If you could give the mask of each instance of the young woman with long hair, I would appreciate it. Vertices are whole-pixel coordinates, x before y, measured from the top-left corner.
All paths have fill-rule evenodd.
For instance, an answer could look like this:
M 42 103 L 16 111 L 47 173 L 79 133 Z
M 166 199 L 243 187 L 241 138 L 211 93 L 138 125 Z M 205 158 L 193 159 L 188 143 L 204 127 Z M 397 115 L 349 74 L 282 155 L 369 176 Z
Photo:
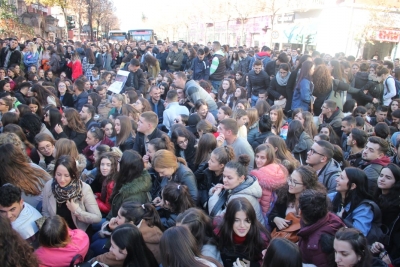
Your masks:
M 301 108 L 306 111 L 310 111 L 311 98 L 313 90 L 312 77 L 314 71 L 313 62 L 305 61 L 302 65 L 300 72 L 297 78 L 297 82 L 294 88 L 294 92 L 292 102 L 291 109 L 293 110 L 297 108 Z
M 262 267 L 283 267 L 281 266 L 290 267 L 303 267 L 302 260 L 302 256 L 300 251 L 298 245 L 284 238 L 275 238 L 271 240 L 271 241 L 268 247 L 264 256 Z M 290 257 L 287 256 L 290 255 Z
M 115 259 L 121 261 L 123 260 L 123 267 L 158 267 L 159 265 L 157 261 L 152 253 L 146 245 L 142 235 L 138 228 L 131 224 L 127 223 L 119 226 L 114 230 L 111 236 L 111 244 L 110 251 L 115 255 Z
M 268 91 L 268 98 L 272 100 L 273 101 L 286 99 L 286 87 L 291 74 L 289 64 L 285 63 L 283 63 L 279 65 L 279 69 L 276 76 L 271 80 L 270 85 L 267 91 Z
M 30 90 L 28 91 L 31 92 L 27 95 L 33 94 L 33 95 L 39 102 L 41 106 L 45 108 L 46 107 L 52 103 L 50 102 L 55 102 L 57 108 L 62 107 L 62 105 L 60 101 L 56 95 L 51 92 L 51 91 L 39 84 L 34 84 Z M 49 101 L 50 98 L 53 101 Z
M 81 76 L 83 75 L 83 70 L 82 65 L 79 54 L 76 51 L 72 56 L 71 60 L 68 60 L 67 58 L 67 67 L 71 68 L 72 72 L 72 80 L 73 82 Z
M 195 166 L 196 146 L 196 138 L 192 132 L 182 125 L 175 125 L 172 130 L 171 136 L 171 140 L 175 145 L 175 155 L 178 156 L 183 157 L 187 163 L 188 167 L 193 171 L 195 170 Z
M 114 143 L 104 135 L 103 131 L 100 128 L 96 127 L 91 127 L 87 133 L 86 141 L 87 145 L 83 150 L 82 153 L 87 159 L 88 163 L 87 169 L 91 169 L 95 163 L 94 154 L 95 148 L 100 145 L 108 145 L 109 147 L 113 147 Z
M 262 250 L 266 249 L 270 239 L 270 235 L 268 231 L 257 219 L 256 212 L 249 200 L 243 197 L 232 199 L 227 206 L 225 215 L 219 226 L 215 231 L 217 235 L 218 246 L 224 266 L 234 266 L 239 263 L 239 266 L 243 265 L 238 262 L 240 261 L 246 262 L 246 266 L 259 266 L 262 262 Z
M 14 267 L 18 266 L 29 267 L 38 267 L 38 260 L 36 256 L 33 251 L 33 248 L 22 238 L 20 234 L 13 229 L 9 220 L 4 216 L 0 216 L 0 261 L 4 267 Z
M 152 111 L 152 109 L 148 100 L 142 97 L 138 97 L 138 99 L 133 105 L 133 107 L 141 113 L 148 111 Z
M 91 48 L 89 47 L 85 49 L 85 56 L 82 61 L 82 66 L 83 72 L 86 77 L 89 81 L 91 81 L 92 75 L 92 68 L 95 66 L 96 60 L 95 56 Z
M 285 118 L 282 107 L 273 105 L 270 110 L 270 117 L 273 124 L 273 131 L 276 135 L 280 136 L 285 140 L 286 140 L 288 128 L 289 128 L 289 124 L 286 122 L 284 118 Z
M 120 150 L 124 152 L 125 150 L 132 149 L 135 141 L 132 134 L 132 123 L 129 117 L 122 115 L 123 116 L 118 116 L 115 120 L 115 126 L 114 126 L 116 134 L 116 140 L 115 145 L 120 148 Z
M 108 116 L 112 115 L 115 117 L 121 114 L 122 113 L 121 110 L 123 105 L 127 103 L 124 101 L 126 101 L 124 96 L 120 94 L 117 94 L 113 95 L 111 100 L 111 104 L 113 108 L 109 111 Z
M 208 105 L 205 100 L 201 99 L 200 99 L 198 100 L 197 100 L 194 107 L 195 111 L 200 117 L 202 120 L 206 120 L 210 122 L 212 125 L 216 125 L 216 121 L 214 116 L 210 113 L 208 109 Z
M 230 98 L 234 97 L 234 93 L 236 89 L 236 87 L 234 83 L 231 79 L 227 78 L 226 78 L 222 80 L 222 83 L 218 91 L 218 101 L 223 103 L 226 104 L 230 103 Z
M 20 126 L 16 124 L 9 124 L 3 128 L 3 132 L 4 134 L 7 133 L 11 134 L 11 133 L 15 134 L 17 138 L 19 138 L 22 143 L 22 147 L 21 147 L 24 153 L 29 157 L 31 157 L 31 153 L 34 148 L 35 150 L 35 146 L 30 142 L 28 140 L 25 134 Z
M 232 109 L 236 109 L 235 108 L 239 100 L 246 99 L 247 97 L 247 93 L 245 88 L 241 87 L 237 87 L 234 92 L 232 97 L 229 98 L 228 106 Z
M 155 138 L 149 141 L 147 148 L 146 154 L 143 157 L 143 161 L 146 169 L 148 169 L 148 170 L 152 168 L 152 164 L 151 163 L 156 152 L 159 150 L 163 149 L 168 150 L 174 153 L 175 153 L 175 148 L 168 135 L 164 134 L 163 134 L 161 138 Z
M 288 169 L 289 173 L 292 173 L 294 169 L 300 166 L 300 165 L 299 161 L 295 158 L 287 147 L 285 142 L 286 141 L 281 138 L 277 136 L 269 136 L 264 142 L 270 144 L 274 147 L 275 151 L 276 158 L 280 160 L 281 164 L 285 166 Z
M 38 100 L 34 97 L 29 97 L 27 101 L 27 104 L 31 110 L 33 114 L 36 114 L 39 118 L 43 118 L 43 113 L 42 106 Z
M 47 217 L 59 215 L 65 219 L 70 229 L 80 229 L 87 232 L 90 237 L 92 233 L 92 224 L 101 222 L 101 213 L 98 207 L 93 193 L 89 185 L 81 181 L 79 175 L 75 160 L 69 155 L 62 156 L 56 161 L 54 170 L 54 179 L 47 182 L 43 191 L 43 203 L 42 214 Z
M 71 259 L 77 254 L 78 254 L 85 258 L 89 248 L 89 238 L 87 234 L 80 229 L 70 229 L 65 219 L 58 215 L 56 215 L 46 219 L 41 228 L 39 234 L 39 244 L 40 246 L 35 252 L 41 266 L 67 266 L 71 263 Z
M 156 79 L 158 74 L 160 71 L 160 67 L 159 62 L 154 56 L 150 55 L 146 55 L 144 59 L 145 67 L 146 65 L 147 69 L 148 77 L 152 77 L 155 79 Z
M 248 126 L 247 139 L 250 145 L 251 144 L 252 144 L 257 136 L 259 132 L 259 117 L 258 112 L 256 108 L 250 108 L 246 110 L 246 111 L 248 119 L 247 124 Z
M 195 238 L 198 250 L 201 251 L 202 255 L 210 257 L 216 260 L 222 264 L 222 261 L 219 250 L 217 249 L 217 245 L 214 233 L 213 232 L 213 227 L 211 218 L 202 210 L 198 208 L 190 208 L 177 216 L 176 221 L 176 226 L 184 226 L 188 228 Z
M 0 146 L 0 163 L 0 181 L 1 185 L 8 183 L 12 184 L 18 187 L 22 190 L 22 199 L 29 204 L 34 207 L 41 201 L 43 194 L 42 195 L 46 182 L 52 178 L 44 170 L 35 164 L 28 162 L 28 158 L 24 155 L 21 149 L 10 143 L 8 143 Z
M 158 210 L 161 220 L 161 222 L 166 229 L 175 226 L 176 222 L 176 217 L 181 213 L 188 209 L 196 206 L 190 194 L 188 187 L 174 182 L 169 182 L 162 190 L 162 196 L 160 206 L 162 209 Z
M 332 144 L 341 145 L 340 143 L 340 139 L 332 127 L 329 123 L 323 123 L 318 126 L 318 132 L 319 134 L 323 134 L 329 136 L 329 139 Z
M 114 122 L 108 119 L 104 120 L 102 120 L 100 124 L 100 127 L 103 131 L 105 136 L 111 140 L 115 145 L 116 141 L 116 136 Z
M 353 167 L 349 167 L 344 169 L 336 180 L 337 183 L 335 192 L 328 195 L 332 202 L 332 211 L 338 215 L 339 217 L 343 219 L 347 226 L 353 227 L 359 229 L 366 237 L 371 229 L 371 224 L 374 218 L 374 214 L 369 204 L 362 201 L 372 199 L 368 192 L 368 180 L 367 176 L 363 170 Z
M 317 190 L 326 193 L 326 190 L 324 186 L 318 182 L 318 177 L 316 172 L 309 166 L 301 166 L 296 168 L 288 179 L 287 181 L 287 185 L 280 188 L 277 192 L 278 197 L 274 206 L 268 216 L 268 224 L 272 229 L 276 228 L 280 230 L 285 229 L 289 227 L 290 221 L 285 219 L 286 215 L 291 212 L 296 216 L 299 216 L 299 199 L 300 195 L 304 190 L 309 189 Z
M 307 157 L 307 153 L 310 149 L 313 143 L 313 139 L 304 131 L 304 128 L 301 122 L 294 119 L 289 125 L 289 127 L 286 142 L 287 147 L 292 153 L 297 160 L 299 160 L 302 165 L 305 164 Z
M 323 104 L 324 101 L 330 97 L 330 94 L 334 94 L 336 92 L 332 92 L 332 87 L 333 83 L 332 76 L 327 66 L 325 65 L 321 65 L 317 67 L 316 66 L 313 76 L 314 90 L 312 94 L 316 97 L 316 99 L 314 103 L 314 116 L 319 116 L 321 113 L 321 108 Z
M 59 81 L 57 85 L 57 94 L 60 100 L 63 107 L 73 108 L 74 106 L 74 101 L 73 96 L 69 91 L 65 82 L 63 81 Z
M 110 52 L 111 52 L 110 48 L 108 44 L 103 44 L 101 50 L 101 55 L 103 58 L 103 66 L 101 66 L 105 69 L 103 70 L 110 71 L 112 70 L 111 64 L 112 60 L 112 56 Z
M 304 130 L 309 136 L 313 138 L 314 136 L 318 134 L 316 125 L 315 124 L 313 119 L 313 115 L 310 112 L 306 111 L 302 111 L 301 109 L 297 109 L 293 111 L 292 115 L 294 120 L 299 120 L 302 124 L 304 128 Z
M 203 167 L 200 166 L 208 163 L 211 154 L 213 150 L 217 147 L 217 143 L 216 139 L 214 135 L 210 133 L 205 133 L 207 134 L 202 135 L 198 143 L 195 157 L 194 162 L 194 169 L 196 170 Z
M 56 139 L 62 138 L 66 138 L 74 141 L 80 153 L 87 145 L 86 140 L 85 142 L 86 136 L 86 128 L 80 117 L 79 113 L 75 109 L 71 108 L 67 108 L 62 115 L 61 120 L 63 127 L 56 125 L 54 129 L 58 136 Z
M 181 226 L 177 227 L 173 227 L 167 230 L 163 235 L 160 241 L 160 249 L 163 253 L 161 255 L 161 262 L 163 266 L 174 267 L 184 266 L 203 267 L 222 267 L 222 264 L 212 258 L 203 255 L 198 247 L 195 237 L 191 234 L 189 229 L 186 227 Z
M 152 160 L 152 165 L 155 171 L 158 173 L 162 180 L 160 184 L 163 189 L 166 185 L 171 182 L 178 183 L 184 185 L 186 185 L 189 190 L 191 196 L 195 203 L 198 201 L 198 191 L 196 182 L 195 177 L 192 171 L 187 167 L 184 159 L 176 156 L 172 151 L 161 149 L 156 152 Z M 161 202 L 160 195 L 152 201 L 157 204 Z
M 159 263 L 161 262 L 161 258 L 159 244 L 164 229 L 157 211 L 153 205 L 149 203 L 143 204 L 131 201 L 127 201 L 122 204 L 118 212 L 118 216 L 111 219 L 111 221 L 103 226 L 100 234 L 106 238 L 100 238 L 92 242 L 90 249 L 96 251 L 95 247 L 100 247 L 104 250 L 108 250 L 110 246 L 109 238 L 112 232 L 119 226 L 125 224 L 132 224 L 137 226 L 143 237 L 144 242 Z M 91 262 L 97 261 L 112 266 L 117 265 L 122 266 L 123 260 L 116 260 L 115 255 L 111 252 L 108 251 L 96 257 Z M 96 234 L 93 239 L 97 239 Z
M 45 109 L 44 120 L 43 120 L 49 130 L 56 139 L 58 139 L 60 138 L 55 130 L 55 128 L 57 125 L 61 125 L 62 123 L 61 118 L 62 120 L 62 116 L 60 112 L 57 108 L 52 107 L 48 107 L 50 108 Z

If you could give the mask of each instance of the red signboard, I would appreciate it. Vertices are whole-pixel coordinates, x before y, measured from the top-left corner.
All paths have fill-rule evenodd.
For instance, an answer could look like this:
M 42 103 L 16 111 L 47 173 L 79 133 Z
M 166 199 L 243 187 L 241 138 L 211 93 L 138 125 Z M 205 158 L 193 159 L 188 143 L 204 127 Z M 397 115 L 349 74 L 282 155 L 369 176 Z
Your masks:
M 383 42 L 400 42 L 400 31 L 388 30 L 380 30 L 376 32 L 376 40 Z

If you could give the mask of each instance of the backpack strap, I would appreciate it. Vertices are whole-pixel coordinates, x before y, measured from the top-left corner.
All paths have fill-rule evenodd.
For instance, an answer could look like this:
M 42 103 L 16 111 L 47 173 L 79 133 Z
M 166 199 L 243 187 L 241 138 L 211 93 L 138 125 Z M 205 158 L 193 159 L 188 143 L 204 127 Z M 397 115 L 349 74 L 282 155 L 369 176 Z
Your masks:
M 370 205 L 374 214 L 374 218 L 372 222 L 372 223 L 381 224 L 382 220 L 382 215 L 381 211 L 379 207 L 374 201 L 366 199 L 362 200 L 359 205 L 363 204 L 367 204 Z

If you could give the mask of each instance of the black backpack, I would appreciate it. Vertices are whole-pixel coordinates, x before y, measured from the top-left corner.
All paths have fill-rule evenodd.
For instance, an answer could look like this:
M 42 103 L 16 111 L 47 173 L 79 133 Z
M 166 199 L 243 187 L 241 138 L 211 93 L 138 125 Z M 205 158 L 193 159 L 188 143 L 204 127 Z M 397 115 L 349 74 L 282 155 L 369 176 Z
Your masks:
M 370 205 L 371 208 L 373 212 L 374 216 L 371 226 L 371 228 L 367 236 L 368 244 L 371 245 L 375 242 L 379 242 L 387 246 L 389 240 L 388 233 L 382 226 L 382 216 L 381 211 L 379 207 L 374 201 L 365 199 L 365 200 L 361 201 L 359 205 L 366 204 Z M 344 222 L 348 227 L 353 227 L 352 223 L 349 221 L 345 219 Z
M 66 59 L 64 55 L 59 55 L 60 57 L 59 68 L 59 72 L 60 72 L 64 71 L 67 65 L 67 63 Z

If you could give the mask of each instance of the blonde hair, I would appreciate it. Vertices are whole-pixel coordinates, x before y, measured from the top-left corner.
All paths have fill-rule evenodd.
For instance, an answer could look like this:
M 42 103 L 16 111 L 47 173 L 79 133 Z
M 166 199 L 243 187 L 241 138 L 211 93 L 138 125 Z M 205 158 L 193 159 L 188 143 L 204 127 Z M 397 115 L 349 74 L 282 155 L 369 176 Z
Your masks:
M 276 122 L 272 122 L 275 127 L 277 135 L 279 135 L 281 131 L 281 129 L 283 125 L 284 119 L 284 115 L 282 107 L 274 105 L 273 105 L 270 110 L 270 114 L 274 109 L 276 111 L 278 116 L 277 115 L 277 120 Z
M 32 53 L 35 53 L 33 54 L 37 53 L 37 47 L 35 43 L 31 42 L 29 42 L 28 45 L 30 48 Z

